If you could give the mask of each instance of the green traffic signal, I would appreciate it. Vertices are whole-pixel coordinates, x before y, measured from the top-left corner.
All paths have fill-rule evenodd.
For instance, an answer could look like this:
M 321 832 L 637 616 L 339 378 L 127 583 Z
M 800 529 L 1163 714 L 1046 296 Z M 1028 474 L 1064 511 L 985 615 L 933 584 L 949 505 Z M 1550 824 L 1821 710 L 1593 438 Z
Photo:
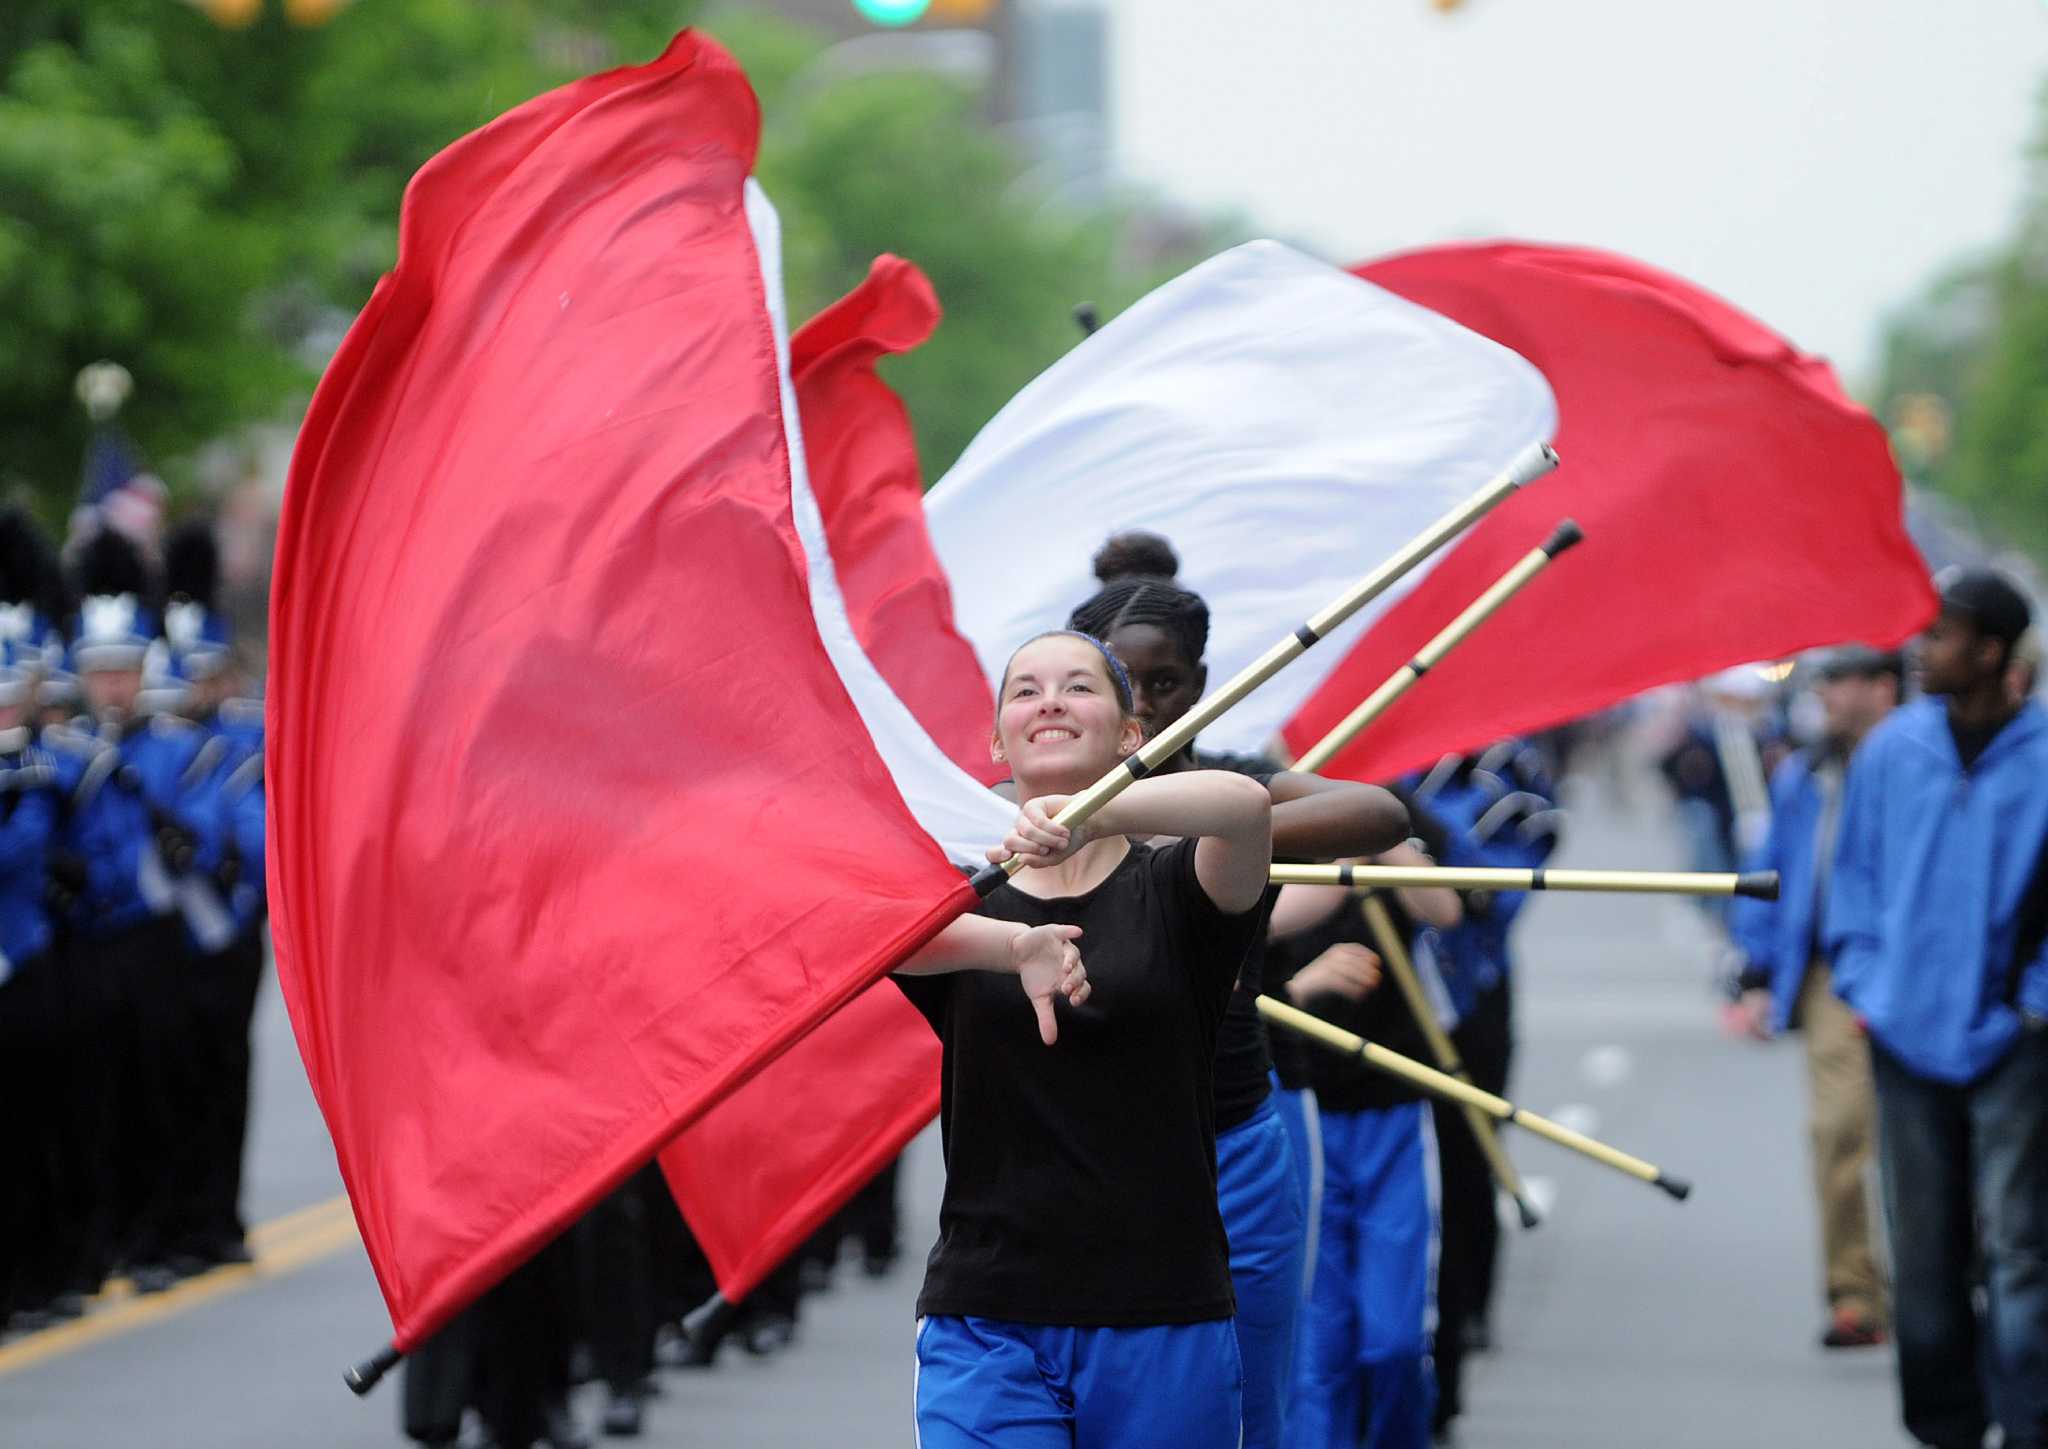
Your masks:
M 899 26 L 911 24 L 921 18 L 929 7 L 932 0 L 853 0 L 854 7 L 861 16 L 873 23 L 884 26 Z

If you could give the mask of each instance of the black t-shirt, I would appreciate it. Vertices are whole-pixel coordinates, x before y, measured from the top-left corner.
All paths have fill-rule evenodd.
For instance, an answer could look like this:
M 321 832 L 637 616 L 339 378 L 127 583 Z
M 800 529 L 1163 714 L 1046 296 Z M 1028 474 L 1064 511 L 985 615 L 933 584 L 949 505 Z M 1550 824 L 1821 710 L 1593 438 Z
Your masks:
M 1249 953 L 1226 1009 L 1218 1039 L 1215 1085 L 1217 1132 L 1225 1132 L 1249 1119 L 1270 1094 L 1273 1058 L 1264 1024 L 1254 1004 L 1261 987 L 1264 952 L 1262 947 Z M 1244 774 L 1267 786 L 1280 767 L 1263 756 L 1196 751 L 1197 767 Z M 1278 889 L 1269 889 L 1263 912 L 1268 917 Z
M 1298 1003 L 1306 1010 L 1383 1047 L 1433 1066 L 1428 1044 L 1396 984 L 1384 968 L 1381 983 L 1359 1003 L 1331 993 Z M 1344 1112 L 1380 1110 L 1418 1099 L 1421 1095 L 1395 1078 L 1367 1067 L 1363 1062 L 1316 1043 L 1305 1043 L 1303 1060 L 1320 1109 Z M 1291 1001 L 1283 985 L 1330 946 L 1350 941 L 1378 950 L 1358 901 L 1351 901 L 1325 923 L 1270 948 L 1266 965 L 1268 982 L 1278 1000 Z M 1396 929 L 1413 953 L 1415 932 L 1411 921 L 1395 896 L 1381 896 Z
M 1077 923 L 1092 996 L 1080 1009 L 1057 1001 L 1058 1041 L 1049 1048 L 1040 1041 L 1033 1010 L 1013 976 L 979 971 L 894 979 L 943 1040 L 942 1133 L 947 1170 L 938 1241 L 930 1257 L 916 1312 L 1079 1326 L 1124 1326 L 1208 1321 L 1234 1314 L 1227 1243 L 1217 1206 L 1213 1080 L 1218 1027 L 1244 958 L 1263 932 L 1264 911 L 1227 916 L 1211 902 L 1195 876 L 1193 839 L 1156 849 L 1136 844 L 1109 877 L 1085 896 L 1041 900 L 1003 884 L 978 908 L 985 916 L 1028 924 Z

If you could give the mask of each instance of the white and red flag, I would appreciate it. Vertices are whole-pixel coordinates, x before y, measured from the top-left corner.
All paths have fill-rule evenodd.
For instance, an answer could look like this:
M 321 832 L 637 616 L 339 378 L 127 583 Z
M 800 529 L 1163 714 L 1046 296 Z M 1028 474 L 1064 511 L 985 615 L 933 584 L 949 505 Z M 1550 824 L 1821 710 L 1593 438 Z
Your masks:
M 861 652 L 840 596 L 806 469 L 788 373 L 774 213 L 751 181 L 759 114 L 743 75 L 717 46 L 687 31 L 656 62 L 588 78 L 520 107 L 431 160 L 407 190 L 397 269 L 380 284 L 321 383 L 294 456 L 278 546 L 269 701 L 270 891 L 280 978 L 304 1059 L 402 1349 L 413 1346 L 804 1033 L 831 1015 L 973 901 L 955 864 L 997 836 L 1009 812 L 943 757 Z
M 1535 372 L 1496 344 L 1284 247 L 1264 242 L 1230 252 L 1162 288 L 1046 374 L 990 425 L 932 497 L 934 519 L 953 500 L 938 542 L 955 553 L 950 591 L 917 506 L 915 449 L 903 408 L 872 370 L 876 357 L 921 343 L 938 317 L 928 282 L 911 265 L 884 257 L 863 284 L 796 334 L 797 395 L 832 552 L 860 638 L 915 715 L 965 768 L 987 767 L 991 691 L 953 624 L 957 612 L 992 678 L 1028 635 L 1057 626 L 1093 588 L 1087 558 L 1114 525 L 1168 530 L 1185 556 L 1258 591 L 1287 620 L 1218 618 L 1211 657 L 1251 658 L 1323 605 L 1551 425 L 1549 396 Z M 660 1161 L 727 1297 L 745 1294 L 938 1113 L 940 1049 L 926 1022 L 885 982 L 820 1027 L 681 1135 Z M 1359 358 L 1400 357 L 1410 392 L 1382 389 Z M 1346 506 L 1380 521 L 1370 536 L 1347 521 L 1333 537 L 1326 514 Z M 1282 677 L 1267 687 L 1298 699 L 1315 681 Z M 1008 558 L 1000 541 L 1018 535 L 1029 555 Z

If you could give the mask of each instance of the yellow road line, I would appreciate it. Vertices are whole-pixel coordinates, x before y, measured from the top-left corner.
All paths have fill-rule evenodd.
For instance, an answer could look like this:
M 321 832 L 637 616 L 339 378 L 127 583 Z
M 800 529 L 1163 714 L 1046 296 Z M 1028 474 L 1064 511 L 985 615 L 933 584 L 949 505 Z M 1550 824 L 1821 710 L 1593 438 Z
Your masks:
M 159 1294 L 139 1295 L 122 1279 L 94 1298 L 95 1307 L 81 1318 L 61 1323 L 0 1346 L 0 1376 L 184 1312 L 267 1279 L 280 1278 L 358 1242 L 358 1232 L 346 1198 L 339 1196 L 256 1226 L 248 1235 L 255 1262 L 244 1265 L 224 1265 L 184 1280 Z

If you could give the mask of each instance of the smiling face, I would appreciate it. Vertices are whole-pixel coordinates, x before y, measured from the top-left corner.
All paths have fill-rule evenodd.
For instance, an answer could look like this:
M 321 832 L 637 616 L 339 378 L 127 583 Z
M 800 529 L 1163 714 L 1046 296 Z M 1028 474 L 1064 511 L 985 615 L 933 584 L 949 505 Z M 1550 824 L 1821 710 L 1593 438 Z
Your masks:
M 1107 641 L 1113 653 L 1123 663 L 1131 680 L 1135 712 L 1148 740 L 1174 725 L 1200 699 L 1206 684 L 1206 669 L 1188 657 L 1169 632 L 1153 624 L 1132 624 L 1116 630 Z
M 1136 718 L 1126 715 L 1101 651 L 1083 639 L 1055 633 L 1027 643 L 1012 657 L 1002 685 L 992 749 L 993 758 L 1009 764 L 1024 796 L 1070 792 L 1086 787 L 1142 744 L 1143 732 Z

